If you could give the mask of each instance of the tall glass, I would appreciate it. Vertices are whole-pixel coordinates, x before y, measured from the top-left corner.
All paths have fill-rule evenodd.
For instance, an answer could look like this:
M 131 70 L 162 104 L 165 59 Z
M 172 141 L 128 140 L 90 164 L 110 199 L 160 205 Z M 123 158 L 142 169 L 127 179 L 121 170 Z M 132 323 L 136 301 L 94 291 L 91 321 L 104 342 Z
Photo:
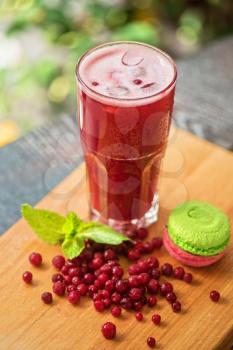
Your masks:
M 174 62 L 167 54 L 152 46 L 141 43 L 131 42 L 112 42 L 97 47 L 85 53 L 78 62 L 76 70 L 78 90 L 78 117 L 82 147 L 84 153 L 90 192 L 90 210 L 92 218 L 108 224 L 121 231 L 149 225 L 157 220 L 158 204 L 157 185 L 161 162 L 166 148 L 171 120 L 177 72 Z

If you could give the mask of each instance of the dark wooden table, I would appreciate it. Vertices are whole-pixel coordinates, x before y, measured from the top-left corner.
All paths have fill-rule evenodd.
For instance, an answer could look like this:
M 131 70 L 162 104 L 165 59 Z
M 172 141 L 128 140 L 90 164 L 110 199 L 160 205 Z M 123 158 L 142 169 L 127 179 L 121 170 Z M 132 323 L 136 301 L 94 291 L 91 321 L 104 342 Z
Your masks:
M 34 204 L 46 194 L 82 161 L 82 156 L 75 117 L 65 116 L 55 123 L 51 123 L 33 132 L 11 144 L 0 149 L 0 233 L 2 233 L 20 217 L 20 206 L 24 201 Z M 184 60 L 178 61 L 179 77 L 176 96 L 174 116 L 174 120 L 176 125 L 193 133 L 200 137 L 215 143 L 229 150 L 233 150 L 233 36 L 218 42 L 214 43 L 194 57 Z M 221 171 L 216 165 L 216 171 Z

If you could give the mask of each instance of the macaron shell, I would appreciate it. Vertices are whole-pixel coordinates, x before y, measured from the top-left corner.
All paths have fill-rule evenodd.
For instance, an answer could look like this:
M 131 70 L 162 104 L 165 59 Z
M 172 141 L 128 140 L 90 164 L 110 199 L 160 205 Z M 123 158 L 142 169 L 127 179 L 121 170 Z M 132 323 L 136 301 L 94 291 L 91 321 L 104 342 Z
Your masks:
M 198 267 L 208 266 L 213 264 L 219 260 L 224 256 L 224 253 L 222 252 L 216 255 L 210 256 L 203 256 L 195 255 L 183 250 L 174 243 L 170 237 L 167 228 L 164 229 L 163 239 L 164 245 L 170 255 L 175 259 L 181 262 L 181 263 L 189 266 Z
M 168 220 L 168 227 L 169 235 L 173 241 L 182 249 L 193 254 L 205 256 L 211 256 L 216 255 L 224 250 L 230 239 L 230 225 L 229 220 L 223 212 L 209 203 L 201 201 L 193 201 L 188 201 L 176 207 L 171 213 Z

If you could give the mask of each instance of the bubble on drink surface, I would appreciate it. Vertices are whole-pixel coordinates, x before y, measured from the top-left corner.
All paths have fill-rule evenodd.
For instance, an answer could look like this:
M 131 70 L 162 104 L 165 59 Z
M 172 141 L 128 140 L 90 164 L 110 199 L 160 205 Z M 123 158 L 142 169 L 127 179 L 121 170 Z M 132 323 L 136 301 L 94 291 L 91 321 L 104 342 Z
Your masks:
M 139 55 L 133 50 L 129 50 L 124 53 L 121 60 L 122 64 L 128 66 L 136 66 L 140 64 L 144 59 L 143 57 Z
M 129 89 L 127 87 L 121 86 L 109 86 L 111 87 L 107 87 L 107 92 L 110 96 L 114 97 L 118 97 L 127 96 L 129 93 Z

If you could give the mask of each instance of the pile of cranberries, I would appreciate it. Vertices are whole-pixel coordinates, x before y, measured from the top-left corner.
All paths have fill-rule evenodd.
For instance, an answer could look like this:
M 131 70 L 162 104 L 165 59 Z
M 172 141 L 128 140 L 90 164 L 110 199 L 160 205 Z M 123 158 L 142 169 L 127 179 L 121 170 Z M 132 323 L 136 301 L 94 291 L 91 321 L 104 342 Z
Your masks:
M 183 267 L 179 266 L 174 268 L 170 263 L 165 263 L 160 266 L 158 260 L 155 256 L 143 257 L 144 254 L 149 254 L 162 247 L 162 239 L 157 237 L 145 242 L 143 241 L 148 235 L 147 229 L 142 228 L 136 231 L 127 233 L 130 238 L 134 239 L 134 242 L 126 242 L 118 246 L 109 246 L 86 242 L 86 248 L 79 257 L 72 259 L 66 259 L 60 255 L 55 256 L 52 260 L 52 265 L 59 271 L 51 276 L 53 293 L 61 297 L 66 296 L 68 301 L 75 306 L 83 296 L 87 296 L 92 299 L 94 308 L 100 313 L 109 308 L 114 317 L 121 317 L 122 309 L 135 311 L 136 320 L 141 321 L 143 320 L 142 308 L 146 305 L 151 308 L 156 305 L 158 296 L 165 298 L 171 306 L 172 311 L 176 313 L 181 311 L 181 304 L 178 300 L 172 284 L 164 279 L 171 276 L 174 278 L 182 280 L 188 283 L 192 282 L 192 274 L 186 272 Z M 112 339 L 116 336 L 116 328 L 113 323 L 107 322 L 102 327 L 101 331 L 105 338 Z M 134 262 L 129 266 L 127 278 L 118 258 L 121 254 Z M 42 256 L 38 253 L 34 252 L 29 255 L 29 261 L 33 266 L 38 267 L 42 264 Z M 41 296 L 42 301 L 46 304 L 51 304 L 53 300 L 52 292 L 44 292 Z M 24 282 L 30 284 L 33 276 L 31 272 L 27 271 L 23 275 Z M 152 321 L 155 325 L 159 325 L 161 321 L 161 316 L 155 313 L 152 317 Z M 214 302 L 218 301 L 220 294 L 216 291 L 212 291 L 209 296 Z M 156 341 L 153 337 L 148 337 L 147 342 L 148 346 L 152 348 L 155 347 Z

